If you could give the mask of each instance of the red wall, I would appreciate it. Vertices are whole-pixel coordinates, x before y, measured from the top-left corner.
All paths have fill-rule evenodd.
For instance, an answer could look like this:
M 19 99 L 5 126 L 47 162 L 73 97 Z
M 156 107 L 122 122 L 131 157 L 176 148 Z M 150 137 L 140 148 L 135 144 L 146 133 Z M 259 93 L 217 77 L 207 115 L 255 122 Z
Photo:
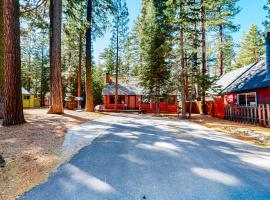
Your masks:
M 217 118 L 224 119 L 224 114 L 225 116 L 224 109 L 224 105 L 225 107 L 224 101 L 224 97 L 220 97 L 222 98 L 215 98 L 214 103 L 214 116 Z
M 258 104 L 270 104 L 270 88 L 260 88 L 262 89 L 258 89 L 257 92 Z
M 270 88 L 263 88 L 259 89 L 250 91 L 247 92 L 256 92 L 257 94 L 258 105 L 259 104 L 270 104 Z M 234 105 L 238 104 L 237 103 L 237 93 L 235 94 L 228 94 L 224 96 L 224 98 L 225 104 Z
M 233 105 L 237 104 L 237 94 L 226 94 L 224 97 L 224 103 L 226 104 Z
M 164 102 L 160 102 L 160 112 L 167 113 L 173 113 L 177 112 L 177 104 L 175 100 L 175 104 L 167 104 L 169 103 L 165 100 Z M 156 112 L 156 108 L 155 104 L 144 104 L 144 102 L 141 106 L 143 111 L 146 112 Z M 115 104 L 110 104 L 110 96 L 106 96 L 105 95 L 104 100 L 105 109 L 113 109 L 115 108 Z M 142 98 L 142 96 L 136 96 L 136 108 L 134 109 L 138 110 L 139 108 L 139 98 Z M 126 103 L 128 107 L 129 105 L 129 99 L 132 99 L 127 96 L 125 96 L 125 105 Z M 117 107 L 119 109 L 124 109 L 124 105 L 122 104 L 118 104 Z M 175 99 L 176 101 L 176 96 Z

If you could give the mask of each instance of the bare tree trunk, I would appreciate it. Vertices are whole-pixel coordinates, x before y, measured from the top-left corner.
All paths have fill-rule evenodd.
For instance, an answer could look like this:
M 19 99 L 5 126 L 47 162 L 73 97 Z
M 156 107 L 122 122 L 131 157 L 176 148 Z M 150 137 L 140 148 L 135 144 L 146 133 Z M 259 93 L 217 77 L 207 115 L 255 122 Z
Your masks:
M 81 78 L 82 74 L 81 76 L 82 72 L 82 32 L 80 32 L 79 37 L 79 62 L 77 78 L 78 80 L 78 95 L 76 96 L 81 97 L 81 85 L 82 81 Z M 78 100 L 78 109 L 81 109 L 80 100 Z
M 183 24 L 181 24 L 180 27 L 180 46 L 181 64 L 182 71 L 181 76 L 181 81 L 182 85 L 181 90 L 181 96 L 182 110 L 181 117 L 184 119 L 186 119 L 187 115 L 186 117 L 186 76 L 185 78 L 186 73 L 185 60 L 184 43 L 184 37 Z M 183 4 L 181 0 L 180 2 L 180 11 L 182 14 L 183 10 Z
M 199 90 L 198 83 L 199 81 L 198 77 L 199 73 L 198 56 L 198 36 L 197 23 L 197 19 L 196 17 L 194 24 L 194 32 L 193 45 L 194 51 L 193 60 L 194 64 L 193 69 L 193 77 L 196 77 L 196 80 L 193 78 L 192 77 L 194 85 L 194 91 L 193 91 L 195 99 L 198 100 L 199 98 Z M 196 10 L 196 0 L 193 1 L 194 6 L 194 10 Z
M 202 84 L 201 82 L 202 90 L 202 112 L 203 114 L 207 114 L 206 111 L 206 90 L 205 86 L 206 82 L 206 42 L 205 25 L 205 11 L 204 0 L 201 0 L 200 2 L 201 10 L 200 8 L 201 16 L 201 24 L 202 42 Z
M 2 119 L 4 115 L 4 96 L 4 24 L 3 7 L 3 0 L 0 0 L 0 119 Z
M 219 60 L 218 58 L 219 66 L 219 76 L 221 77 L 223 74 L 223 27 L 221 23 L 219 26 Z
M 51 100 L 51 106 L 48 112 L 48 113 L 55 114 L 61 114 L 64 112 L 63 105 L 62 89 L 61 74 L 61 34 L 62 12 L 62 0 L 50 0 L 50 72 L 51 82 L 50 86 Z
M 32 48 L 32 41 L 31 34 L 29 38 L 28 55 L 28 70 L 27 85 L 27 89 L 30 90 L 31 90 L 31 74 L 32 76 L 31 71 L 31 56 L 32 50 L 31 52 Z M 30 35 L 32 31 L 30 29 Z
M 43 107 L 45 106 L 45 92 L 44 90 L 46 82 L 44 65 L 44 48 L 42 43 L 41 56 L 42 56 L 41 71 L 41 82 L 40 89 L 41 87 L 40 94 L 40 106 Z
M 5 98 L 4 103 L 4 118 L 3 125 L 7 126 L 12 125 L 16 125 L 21 124 L 25 122 L 23 111 L 22 95 L 21 84 L 21 63 L 20 40 L 20 33 L 19 10 L 19 0 L 4 0 L 4 59 L 5 63 L 4 76 L 5 80 L 4 85 L 4 93 Z
M 117 109 L 118 99 L 118 81 L 119 65 L 119 30 L 118 28 L 119 18 L 117 18 L 117 39 L 116 43 L 117 41 L 116 52 L 116 75 L 115 90 L 115 109 Z
M 160 116 L 160 93 L 157 98 L 157 116 Z
M 87 21 L 90 25 L 86 32 L 86 61 L 85 65 L 86 69 L 86 102 L 85 111 L 88 112 L 93 112 L 94 110 L 93 96 L 92 81 L 92 77 L 91 79 L 92 72 L 91 68 L 92 64 L 92 26 L 92 0 L 88 0 L 87 3 Z

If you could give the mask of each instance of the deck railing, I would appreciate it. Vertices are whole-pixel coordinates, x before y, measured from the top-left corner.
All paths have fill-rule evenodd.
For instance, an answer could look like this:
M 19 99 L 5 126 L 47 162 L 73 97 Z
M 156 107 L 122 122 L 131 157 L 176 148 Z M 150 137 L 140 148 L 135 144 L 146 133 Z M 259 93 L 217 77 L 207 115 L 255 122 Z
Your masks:
M 266 127 L 270 127 L 270 104 L 260 104 L 257 106 L 241 106 L 229 105 L 225 106 L 225 119 L 237 122 L 244 123 L 253 124 L 262 126 Z

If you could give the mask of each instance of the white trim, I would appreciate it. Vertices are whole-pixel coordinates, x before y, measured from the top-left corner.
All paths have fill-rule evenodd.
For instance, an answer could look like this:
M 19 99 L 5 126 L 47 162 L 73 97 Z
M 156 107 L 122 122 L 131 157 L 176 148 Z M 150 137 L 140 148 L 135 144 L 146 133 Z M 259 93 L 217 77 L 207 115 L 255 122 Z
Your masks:
M 255 92 L 250 92 L 248 93 L 241 93 L 237 94 L 237 103 L 239 106 L 239 96 L 241 95 L 245 95 L 246 99 L 245 97 L 246 105 L 247 106 L 251 106 L 249 105 L 248 105 L 247 100 L 247 96 L 250 95 L 255 95 L 255 102 L 257 107 L 257 93 Z

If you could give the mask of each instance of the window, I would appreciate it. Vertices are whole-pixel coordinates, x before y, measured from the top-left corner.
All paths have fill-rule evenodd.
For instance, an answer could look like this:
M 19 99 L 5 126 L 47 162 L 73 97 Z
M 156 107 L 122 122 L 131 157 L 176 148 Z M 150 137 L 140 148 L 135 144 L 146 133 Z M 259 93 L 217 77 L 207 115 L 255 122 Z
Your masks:
M 30 95 L 24 95 L 24 100 L 30 100 Z
M 110 104 L 115 104 L 115 96 L 111 95 L 110 98 Z
M 125 102 L 125 96 L 121 95 L 119 95 L 118 98 L 118 104 L 124 104 Z M 115 97 L 116 96 L 112 95 L 110 97 L 110 104 L 115 104 Z
M 167 100 L 163 97 L 160 97 L 160 102 L 165 102 Z
M 238 105 L 246 106 L 246 95 L 238 95 Z
M 119 96 L 118 97 L 118 104 L 125 104 L 125 96 L 121 95 Z
M 245 106 L 256 106 L 257 104 L 257 97 L 256 92 L 251 92 L 253 93 L 247 93 L 239 94 L 237 95 L 237 99 L 238 105 Z
M 257 100 L 256 99 L 256 93 L 251 93 L 253 94 L 247 94 L 247 105 L 251 105 L 250 106 L 256 105 Z
M 175 98 L 173 97 L 168 97 L 168 104 L 175 104 Z

